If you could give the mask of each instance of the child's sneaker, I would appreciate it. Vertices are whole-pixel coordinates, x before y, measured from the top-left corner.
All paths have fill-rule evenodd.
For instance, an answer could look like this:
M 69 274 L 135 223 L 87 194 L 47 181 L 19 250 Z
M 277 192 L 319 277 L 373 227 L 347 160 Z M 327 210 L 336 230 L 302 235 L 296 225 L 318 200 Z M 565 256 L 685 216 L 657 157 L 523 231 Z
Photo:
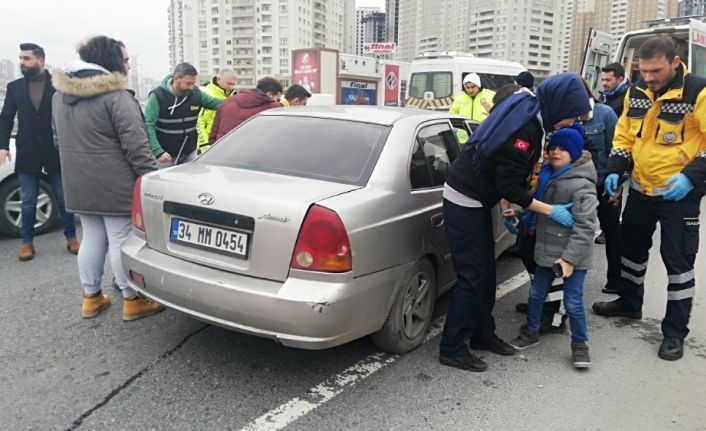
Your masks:
M 131 321 L 135 320 L 156 314 L 164 310 L 164 307 L 158 303 L 142 297 L 136 297 L 129 299 L 124 299 L 123 304 L 123 321 Z
M 83 318 L 92 318 L 98 315 L 99 313 L 110 305 L 110 296 L 103 294 L 99 293 L 93 296 L 88 297 L 84 294 L 83 298 L 82 303 L 81 313 Z
M 509 342 L 515 349 L 520 350 L 524 350 L 525 348 L 539 344 L 539 336 L 538 332 L 533 332 L 528 329 L 526 325 L 523 325 L 521 329 L 520 333 L 516 338 Z
M 591 361 L 589 353 L 589 348 L 585 342 L 572 342 L 571 344 L 573 365 L 576 368 L 589 368 L 591 365 Z

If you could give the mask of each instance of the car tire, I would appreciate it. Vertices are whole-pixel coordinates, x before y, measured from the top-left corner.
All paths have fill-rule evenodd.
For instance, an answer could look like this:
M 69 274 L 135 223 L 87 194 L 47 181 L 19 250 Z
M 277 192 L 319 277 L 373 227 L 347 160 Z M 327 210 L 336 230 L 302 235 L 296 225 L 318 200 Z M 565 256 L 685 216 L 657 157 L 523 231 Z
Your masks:
M 434 268 L 427 259 L 422 259 L 416 263 L 401 284 L 388 316 L 382 328 L 372 335 L 372 340 L 381 350 L 395 354 L 405 353 L 414 349 L 422 343 L 432 320 L 437 289 Z
M 20 192 L 20 185 L 17 177 L 14 177 L 0 185 L 0 233 L 13 237 L 20 237 L 19 215 Z M 58 222 L 58 206 L 55 198 L 52 192 L 50 184 L 44 180 L 40 180 L 38 201 L 37 206 L 37 221 L 35 225 L 35 235 L 44 233 L 53 227 Z

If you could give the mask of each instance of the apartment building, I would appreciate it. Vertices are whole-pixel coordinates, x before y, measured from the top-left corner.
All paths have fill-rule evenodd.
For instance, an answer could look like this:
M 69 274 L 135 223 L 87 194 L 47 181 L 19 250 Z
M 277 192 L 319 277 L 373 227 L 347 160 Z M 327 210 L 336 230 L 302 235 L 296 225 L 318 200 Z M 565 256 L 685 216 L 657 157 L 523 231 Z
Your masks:
M 366 25 L 365 19 L 370 15 L 374 13 L 379 13 L 381 9 L 374 7 L 360 7 L 356 9 L 356 25 L 355 48 L 355 55 L 363 55 L 363 45 L 365 42 L 365 36 L 366 34 L 365 29 Z
M 679 4 L 679 10 L 678 12 L 679 16 L 706 16 L 706 0 L 681 0 Z

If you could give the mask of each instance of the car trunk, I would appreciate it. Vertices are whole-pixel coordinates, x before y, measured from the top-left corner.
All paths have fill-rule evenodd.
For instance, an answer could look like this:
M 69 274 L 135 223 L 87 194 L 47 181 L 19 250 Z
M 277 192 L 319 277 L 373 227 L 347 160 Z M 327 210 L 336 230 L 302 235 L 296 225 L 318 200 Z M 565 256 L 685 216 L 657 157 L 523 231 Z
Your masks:
M 159 172 L 142 179 L 142 204 L 148 247 L 181 259 L 245 275 L 273 280 L 283 281 L 287 276 L 293 251 L 302 222 L 312 203 L 360 188 L 360 186 L 197 163 Z

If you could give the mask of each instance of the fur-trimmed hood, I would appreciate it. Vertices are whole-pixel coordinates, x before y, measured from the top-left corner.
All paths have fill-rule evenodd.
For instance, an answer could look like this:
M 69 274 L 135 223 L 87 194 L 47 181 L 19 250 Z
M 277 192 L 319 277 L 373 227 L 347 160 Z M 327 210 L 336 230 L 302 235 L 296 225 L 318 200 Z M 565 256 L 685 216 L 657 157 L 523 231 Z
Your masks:
M 127 80 L 125 75 L 117 72 L 111 73 L 98 65 L 82 62 L 73 62 L 66 69 L 66 71 L 56 70 L 52 78 L 52 83 L 57 92 L 61 93 L 63 98 L 66 103 L 72 104 L 83 98 L 89 98 L 111 92 L 125 90 L 127 89 Z

